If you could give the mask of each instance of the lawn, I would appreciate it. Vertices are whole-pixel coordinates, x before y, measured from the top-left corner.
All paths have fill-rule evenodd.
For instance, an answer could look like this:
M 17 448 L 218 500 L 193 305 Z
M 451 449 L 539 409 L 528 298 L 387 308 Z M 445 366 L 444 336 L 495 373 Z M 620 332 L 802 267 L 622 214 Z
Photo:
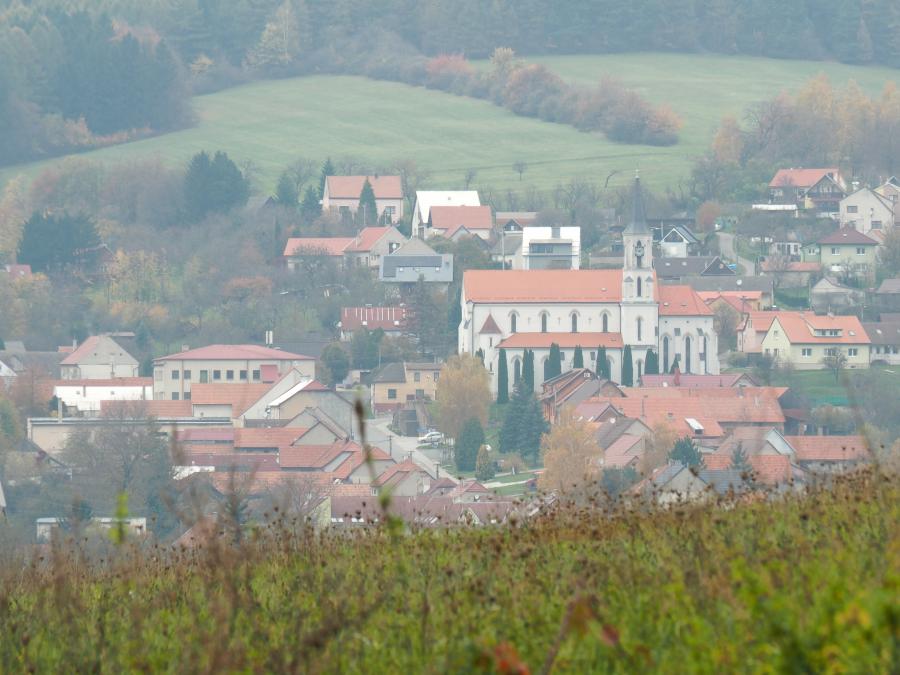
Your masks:
M 789 386 L 795 391 L 806 396 L 813 407 L 826 404 L 845 406 L 852 403 L 848 398 L 848 392 L 843 382 L 835 379 L 833 372 L 825 370 L 815 371 L 795 371 L 787 376 L 777 372 L 773 373 L 772 386 Z M 885 366 L 872 366 L 869 371 L 873 378 L 873 385 L 886 396 L 891 397 L 900 396 L 900 368 Z M 860 371 L 848 371 L 849 376 Z
M 739 115 L 748 104 L 795 87 L 822 70 L 839 83 L 855 77 L 866 90 L 877 92 L 888 78 L 900 79 L 898 71 L 884 68 L 855 67 L 831 63 L 701 55 L 634 54 L 626 55 L 554 57 L 537 59 L 568 80 L 590 83 L 607 73 L 620 79 L 655 102 L 669 104 L 685 121 L 680 143 L 668 148 L 614 144 L 599 134 L 581 133 L 569 127 L 520 117 L 486 102 L 399 84 L 346 76 L 322 76 L 258 82 L 194 99 L 196 123 L 192 128 L 83 154 L 85 158 L 116 162 L 156 156 L 172 165 L 184 164 L 192 154 L 202 149 L 224 149 L 237 160 L 251 160 L 257 169 L 256 181 L 260 190 L 271 191 L 282 168 L 300 156 L 322 162 L 326 157 L 348 156 L 380 164 L 410 158 L 431 171 L 428 186 L 461 188 L 467 169 L 476 169 L 475 187 L 502 190 L 533 186 L 546 190 L 577 176 L 604 182 L 609 173 L 619 171 L 610 181 L 611 186 L 625 184 L 636 167 L 651 187 L 674 186 L 689 174 L 692 159 L 704 151 L 720 118 L 727 114 Z M 0 183 L 21 172 L 30 176 L 59 159 L 0 170 Z M 521 181 L 511 165 L 520 160 L 528 165 Z

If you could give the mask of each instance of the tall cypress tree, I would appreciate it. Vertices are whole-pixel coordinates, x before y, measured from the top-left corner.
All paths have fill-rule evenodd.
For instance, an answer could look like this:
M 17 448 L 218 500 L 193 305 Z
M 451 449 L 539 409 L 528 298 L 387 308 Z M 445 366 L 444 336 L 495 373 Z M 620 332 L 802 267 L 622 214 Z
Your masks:
M 544 381 L 548 380 L 561 374 L 561 360 L 560 349 L 557 343 L 551 343 L 549 354 L 547 361 L 545 362 L 544 377 Z
M 522 385 L 525 390 L 533 393 L 535 385 L 534 364 L 534 354 L 532 350 L 525 350 L 523 358 L 523 362 Z
M 645 364 L 644 373 L 648 375 L 655 375 L 659 374 L 659 366 L 658 357 L 653 350 L 648 350 L 646 357 Z
M 601 346 L 597 352 L 597 361 L 596 372 L 599 378 L 610 380 L 611 378 L 611 374 L 605 346 Z
M 633 366 L 632 353 L 630 345 L 626 345 L 623 351 L 623 356 L 621 385 L 630 387 L 633 386 Z
M 498 391 L 496 400 L 498 404 L 505 404 L 509 401 L 508 388 L 508 374 L 506 352 L 504 348 L 499 348 L 498 377 Z
M 376 224 L 378 216 L 377 211 L 377 205 L 373 189 L 367 177 L 364 183 L 361 193 L 358 207 L 357 218 L 362 227 L 368 227 Z
M 575 349 L 573 359 L 573 368 L 583 368 L 584 366 L 583 354 L 582 349 L 579 344 Z
M 326 180 L 328 176 L 334 175 L 335 169 L 329 157 L 323 165 L 320 178 L 319 193 L 319 197 L 320 199 L 324 197 L 324 192 Z

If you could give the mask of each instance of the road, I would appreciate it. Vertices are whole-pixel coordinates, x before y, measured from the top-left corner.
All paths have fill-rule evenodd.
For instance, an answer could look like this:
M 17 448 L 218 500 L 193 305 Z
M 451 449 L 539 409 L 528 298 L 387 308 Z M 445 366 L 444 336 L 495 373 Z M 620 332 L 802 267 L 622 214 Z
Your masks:
M 400 462 L 410 458 L 434 478 L 442 455 L 439 448 L 423 450 L 417 448 L 418 442 L 416 437 L 406 437 L 395 434 L 388 428 L 392 420 L 390 415 L 369 420 L 369 442 L 389 453 L 395 461 Z M 456 481 L 453 476 L 442 471 L 441 476 Z
M 748 259 L 739 256 L 734 246 L 735 235 L 721 231 L 717 233 L 720 246 L 720 252 L 722 256 L 732 261 L 736 261 L 739 267 L 743 269 L 743 273 L 748 276 L 755 276 L 755 263 Z

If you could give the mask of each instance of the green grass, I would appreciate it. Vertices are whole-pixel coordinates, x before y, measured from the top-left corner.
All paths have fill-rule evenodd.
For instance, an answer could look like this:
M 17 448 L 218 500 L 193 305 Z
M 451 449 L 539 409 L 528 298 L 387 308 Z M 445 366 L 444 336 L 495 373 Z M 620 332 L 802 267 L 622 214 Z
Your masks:
M 877 92 L 888 78 L 899 79 L 900 71 L 884 68 L 856 67 L 832 63 L 702 55 L 632 54 L 627 55 L 555 57 L 537 59 L 568 80 L 591 83 L 604 74 L 615 76 L 656 103 L 668 103 L 685 121 L 679 144 L 668 148 L 614 144 L 599 134 L 584 134 L 569 127 L 516 116 L 490 103 L 390 82 L 378 82 L 356 77 L 315 77 L 259 82 L 195 98 L 196 125 L 189 129 L 86 153 L 82 157 L 109 162 L 155 157 L 173 165 L 182 165 L 196 151 L 222 149 L 238 160 L 252 160 L 259 170 L 257 187 L 271 192 L 281 170 L 299 156 L 320 161 L 327 157 L 349 156 L 380 164 L 410 157 L 431 171 L 429 187 L 460 188 L 467 168 L 477 169 L 476 186 L 513 190 L 530 185 L 546 190 L 577 176 L 603 182 L 610 172 L 619 171 L 609 185 L 626 184 L 633 169 L 639 167 L 646 182 L 656 188 L 675 185 L 689 174 L 692 160 L 705 150 L 722 115 L 740 115 L 747 105 L 798 85 L 822 70 L 840 84 L 853 77 L 868 91 Z M 0 184 L 20 172 L 30 176 L 59 159 L 8 168 L 0 173 Z M 521 182 L 511 165 L 520 160 L 529 165 Z
M 836 381 L 833 372 L 828 370 L 802 371 L 797 370 L 787 376 L 777 371 L 773 373 L 772 386 L 790 386 L 794 391 L 807 397 L 812 407 L 825 404 L 845 406 L 851 404 L 845 383 L 840 379 Z M 900 396 L 900 368 L 889 366 L 871 366 L 867 374 L 871 378 L 867 384 L 886 396 L 894 398 Z M 847 371 L 848 376 L 852 377 L 866 371 Z
M 899 663 L 897 591 L 900 585 L 900 484 L 874 473 L 847 483 L 837 481 L 833 490 L 721 508 L 716 505 L 601 514 L 586 508 L 566 508 L 515 527 L 455 528 L 406 534 L 386 527 L 336 536 L 268 527 L 235 543 L 231 531 L 191 553 L 168 549 L 93 551 L 97 565 L 85 564 L 92 553 L 57 547 L 31 566 L 11 560 L 0 571 L 0 659 L 4 672 L 149 672 L 484 673 L 729 673 L 896 672 Z

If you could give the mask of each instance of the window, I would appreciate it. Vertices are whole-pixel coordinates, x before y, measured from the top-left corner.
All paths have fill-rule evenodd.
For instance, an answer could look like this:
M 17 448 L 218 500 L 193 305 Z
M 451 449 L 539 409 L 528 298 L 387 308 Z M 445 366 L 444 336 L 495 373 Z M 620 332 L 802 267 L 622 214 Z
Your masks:
M 158 368 L 154 369 L 154 379 L 160 382 L 163 378 L 163 372 L 162 368 Z
M 433 375 L 433 378 L 435 382 L 438 382 L 440 374 L 439 371 L 435 371 Z
M 424 393 L 424 389 L 416 389 L 416 398 L 419 399 L 424 399 L 425 395 Z
M 514 380 L 513 379 L 514 385 L 518 385 L 520 381 L 521 377 L 521 362 L 517 359 L 516 359 L 513 366 Z
M 643 321 L 641 317 L 636 318 L 636 331 L 637 341 L 642 341 L 642 325 Z
M 674 334 L 676 337 L 681 336 L 681 329 L 680 327 L 676 327 L 674 330 Z
M 668 374 L 669 368 L 669 339 L 666 335 L 663 339 L 663 372 Z
M 834 255 L 838 255 L 838 248 L 836 247 L 832 247 L 831 250 L 831 254 Z
M 801 353 L 803 357 L 811 357 L 812 355 L 812 348 L 802 348 Z
M 684 373 L 692 373 L 692 360 L 691 339 L 688 335 L 684 339 L 685 358 L 684 367 Z
M 175 401 L 179 400 L 179 393 L 177 392 L 172 392 L 171 397 L 172 400 Z
M 226 380 L 230 381 L 234 380 L 234 370 L 226 370 Z
M 184 380 L 191 380 L 192 375 L 190 370 L 184 370 L 182 376 Z
M 848 205 L 847 210 L 848 213 L 858 213 L 858 206 L 854 205 Z
M 827 348 L 824 350 L 826 356 L 835 356 L 838 354 L 838 350 L 835 348 Z
M 608 333 L 608 314 L 604 313 L 602 316 L 602 332 L 606 333 L 607 331 Z
M 171 373 L 171 379 L 176 380 L 180 379 L 179 378 L 179 371 L 177 370 L 172 370 Z
M 577 314 L 573 314 L 571 317 L 571 332 L 573 333 L 577 333 L 578 331 L 578 318 Z
M 200 382 L 203 383 L 207 383 L 209 378 L 208 377 L 208 370 L 201 370 L 200 373 Z
M 393 220 L 396 211 L 396 207 L 392 206 L 385 206 L 383 210 L 384 216 Z
M 858 349 L 856 348 L 849 348 L 848 351 L 848 356 L 853 357 L 858 356 Z
M 880 221 L 874 220 L 872 221 L 871 222 L 871 229 L 879 230 L 882 229 L 882 222 Z
M 256 381 L 260 380 L 261 376 L 260 370 L 256 369 L 252 371 L 252 378 L 255 382 Z
M 189 391 L 184 393 L 183 398 L 185 401 L 191 400 L 191 392 Z
M 517 316 L 516 314 L 512 314 L 510 318 L 510 332 L 512 333 L 516 333 L 517 331 Z
M 387 391 L 389 401 L 390 400 L 395 400 L 397 397 L 397 390 L 395 389 L 388 389 L 388 393 Z
M 547 333 L 548 329 L 548 315 L 545 313 L 541 315 L 541 332 L 543 333 Z
M 414 373 L 414 382 L 418 382 L 417 383 L 421 381 L 421 373 L 417 371 L 417 372 Z
M 863 247 L 857 247 L 856 250 L 856 254 L 859 255 L 865 255 L 865 248 Z
M 247 381 L 248 371 L 246 370 L 240 370 L 239 373 L 239 379 L 243 381 Z
M 219 370 L 213 370 L 213 380 L 221 380 L 221 371 Z
M 590 353 L 590 359 L 591 361 L 595 361 L 596 359 L 596 352 L 592 351 Z

